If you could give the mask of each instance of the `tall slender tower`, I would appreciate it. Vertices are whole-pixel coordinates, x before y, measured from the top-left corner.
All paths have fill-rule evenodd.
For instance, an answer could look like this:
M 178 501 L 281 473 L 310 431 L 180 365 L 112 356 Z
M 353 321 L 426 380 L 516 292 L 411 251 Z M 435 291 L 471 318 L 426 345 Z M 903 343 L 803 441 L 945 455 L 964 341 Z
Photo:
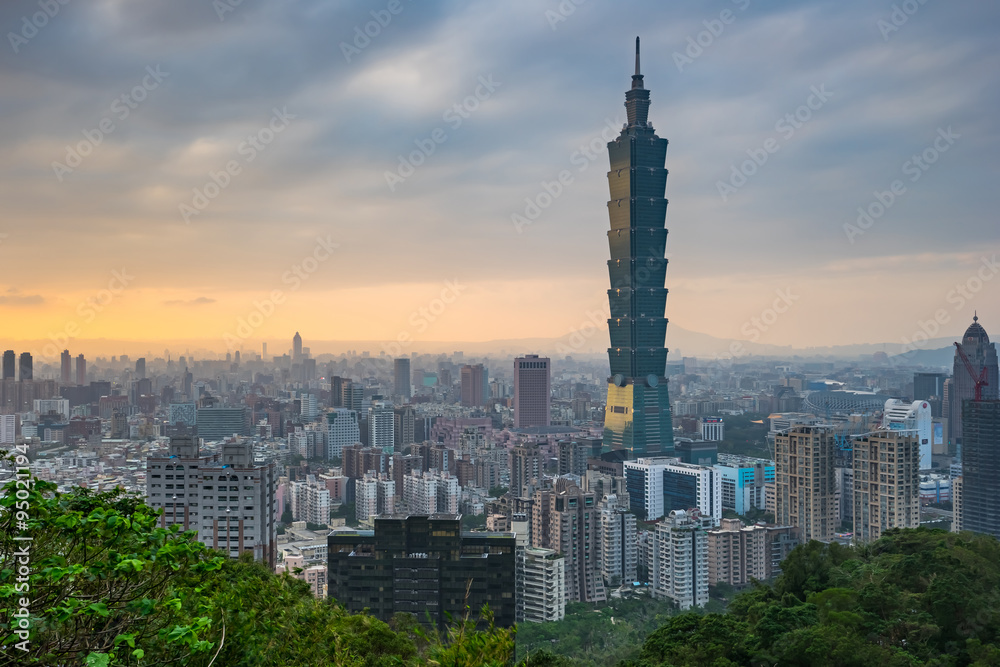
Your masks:
M 611 259 L 608 263 L 611 285 L 608 291 L 610 306 L 610 372 L 603 442 L 604 451 L 626 449 L 629 458 L 652 454 L 669 454 L 673 452 L 672 422 L 665 368 L 667 351 L 664 345 L 666 329 L 665 248 L 667 233 L 665 222 L 667 201 L 664 197 L 667 173 L 664 167 L 668 141 L 657 136 L 647 118 L 651 94 L 644 88 L 639 59 L 639 40 L 637 36 L 635 70 L 625 103 L 628 121 L 617 138 L 608 144 L 610 161 L 609 242 Z
M 961 350 L 969 360 L 975 373 L 975 377 L 969 374 L 957 350 L 955 355 L 951 391 L 949 395 L 949 426 L 952 444 L 961 444 L 963 436 L 963 413 L 964 401 L 975 397 L 975 382 L 985 368 L 987 384 L 982 389 L 981 398 L 985 400 L 994 400 L 1000 398 L 1000 370 L 998 370 L 998 356 L 995 343 L 990 342 L 987 332 L 978 322 L 978 316 L 974 315 L 973 322 L 964 333 L 961 344 Z

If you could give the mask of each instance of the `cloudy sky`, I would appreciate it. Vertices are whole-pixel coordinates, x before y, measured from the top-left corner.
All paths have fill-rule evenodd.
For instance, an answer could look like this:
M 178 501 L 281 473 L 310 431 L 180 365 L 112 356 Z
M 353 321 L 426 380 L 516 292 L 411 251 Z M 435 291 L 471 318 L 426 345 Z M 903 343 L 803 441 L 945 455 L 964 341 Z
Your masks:
M 308 340 L 479 340 L 563 336 L 602 316 L 607 282 L 607 142 L 620 128 L 633 65 L 633 39 L 640 34 L 646 87 L 652 90 L 651 122 L 670 143 L 668 155 L 670 325 L 725 338 L 798 346 L 902 340 L 938 325 L 947 336 L 960 333 L 976 308 L 986 329 L 1000 333 L 1000 228 L 997 185 L 1000 5 L 979 0 L 776 2 L 753 0 L 614 2 L 599 0 L 414 1 L 260 0 L 74 0 L 66 3 L 13 0 L 0 4 L 0 341 L 74 340 L 71 349 L 98 339 L 217 341 L 217 345 L 287 338 L 297 329 Z

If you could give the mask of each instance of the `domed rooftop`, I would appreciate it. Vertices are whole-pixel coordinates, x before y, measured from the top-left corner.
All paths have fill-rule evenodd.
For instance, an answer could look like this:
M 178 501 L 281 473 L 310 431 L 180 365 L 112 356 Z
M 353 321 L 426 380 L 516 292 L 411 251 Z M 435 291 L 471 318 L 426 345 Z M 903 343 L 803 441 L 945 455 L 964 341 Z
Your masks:
M 963 337 L 963 344 L 969 344 L 973 345 L 980 344 L 985 345 L 989 344 L 989 337 L 982 325 L 978 324 L 978 316 L 974 314 L 973 322 L 966 331 Z

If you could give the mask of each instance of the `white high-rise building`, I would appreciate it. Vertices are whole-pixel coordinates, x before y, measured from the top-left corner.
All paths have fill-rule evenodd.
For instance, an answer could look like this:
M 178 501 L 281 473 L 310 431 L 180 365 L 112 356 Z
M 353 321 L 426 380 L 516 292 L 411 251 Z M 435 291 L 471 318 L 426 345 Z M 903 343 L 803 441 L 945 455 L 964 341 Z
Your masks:
M 601 569 L 606 585 L 613 586 L 634 582 L 637 577 L 637 523 L 635 515 L 617 507 L 617 497 L 612 495 L 603 500 L 600 512 L 600 535 L 598 544 Z
M 673 510 L 698 508 L 703 516 L 710 517 L 717 526 L 722 517 L 722 476 L 720 471 L 711 467 L 684 463 L 673 457 L 646 457 L 622 463 L 629 496 L 630 509 L 649 522 L 663 517 Z
M 885 405 L 882 424 L 883 428 L 894 431 L 908 431 L 917 438 L 919 445 L 919 470 L 932 470 L 932 425 L 933 419 L 930 404 L 926 401 L 915 401 L 911 403 L 890 398 Z
M 722 417 L 703 417 L 700 422 L 701 436 L 703 440 L 710 441 L 722 441 L 724 438 L 724 423 Z
M 709 574 L 708 569 L 707 530 L 713 526 L 711 518 L 703 517 L 696 511 L 673 510 L 665 520 L 657 524 L 652 534 L 650 573 L 651 594 L 657 598 L 673 600 L 682 611 L 695 606 L 704 606 L 709 600 Z
M 16 415 L 10 414 L 0 414 L 0 444 L 15 444 L 16 424 Z
M 34 399 L 33 404 L 34 412 L 39 416 L 43 416 L 51 412 L 59 413 L 67 421 L 70 417 L 70 404 L 68 399 Z
M 326 456 L 328 460 L 341 459 L 344 447 L 360 443 L 360 432 L 358 424 L 357 414 L 354 410 L 342 409 L 334 409 L 326 415 L 328 424 Z
M 375 517 L 381 514 L 392 514 L 395 510 L 395 482 L 381 475 L 366 474 L 363 478 L 355 480 L 356 502 L 356 520 L 360 522 L 368 522 Z
M 199 452 L 198 437 L 185 434 L 171 437 L 169 455 L 146 458 L 146 488 L 147 504 L 156 509 L 164 509 L 160 525 L 182 524 L 185 530 L 198 530 L 198 540 L 210 547 L 224 551 L 235 557 L 246 551 L 252 552 L 256 558 L 274 569 L 277 555 L 276 518 L 277 471 L 274 463 L 256 465 L 251 444 L 245 443 L 228 443 L 223 445 L 220 453 L 202 456 Z
M 441 473 L 434 470 L 426 472 L 413 471 L 411 475 L 403 478 L 403 498 L 409 512 L 413 514 L 457 513 L 461 494 L 457 478 L 447 473 Z
M 566 598 L 564 556 L 553 549 L 526 547 L 522 550 L 519 575 L 517 603 L 518 609 L 517 622 L 534 622 L 539 623 L 564 620 L 565 614 Z
M 300 414 L 305 419 L 315 419 L 319 413 L 319 404 L 317 395 L 315 393 L 307 392 L 305 393 L 300 393 Z
M 330 514 L 330 493 L 325 484 L 316 480 L 315 475 L 308 475 L 306 481 L 298 481 L 292 482 L 290 491 L 291 499 L 291 510 L 294 520 L 324 525 L 329 522 Z
M 388 453 L 394 453 L 395 440 L 394 435 L 395 414 L 392 403 L 387 401 L 373 401 L 368 411 L 369 447 L 377 447 Z

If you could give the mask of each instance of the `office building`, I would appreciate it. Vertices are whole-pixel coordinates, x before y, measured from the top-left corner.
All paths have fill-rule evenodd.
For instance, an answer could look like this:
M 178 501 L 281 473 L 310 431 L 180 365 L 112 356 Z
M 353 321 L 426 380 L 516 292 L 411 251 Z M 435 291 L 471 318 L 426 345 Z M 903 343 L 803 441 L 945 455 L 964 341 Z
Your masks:
M 488 386 L 488 373 L 482 364 L 471 365 L 467 364 L 461 368 L 461 404 L 466 407 L 480 407 L 484 406 L 489 395 Z
M 560 621 L 565 618 L 566 595 L 565 580 L 565 559 L 563 555 L 554 550 L 534 547 L 525 547 L 520 555 L 521 563 L 518 572 L 517 601 L 517 621 L 540 623 Z
M 905 431 L 917 439 L 919 446 L 919 470 L 932 470 L 932 423 L 933 419 L 930 403 L 925 400 L 919 400 L 912 402 L 906 402 L 890 398 L 885 404 L 881 428 L 896 431 Z
M 724 423 L 722 417 L 702 417 L 700 421 L 700 432 L 702 440 L 713 442 L 724 440 Z
M 962 410 L 965 401 L 976 398 L 975 384 L 982 375 L 987 383 L 981 390 L 981 398 L 985 400 L 994 400 L 1000 397 L 1000 371 L 998 371 L 998 358 L 995 344 L 990 342 L 986 331 L 978 322 L 978 317 L 974 315 L 973 322 L 967 329 L 955 354 L 951 382 L 948 394 L 950 439 L 952 444 L 962 444 L 964 428 Z M 963 353 L 971 365 L 973 374 L 969 373 L 962 358 Z
M 803 543 L 814 540 L 827 542 L 831 540 L 838 526 L 836 507 L 836 486 L 834 463 L 837 446 L 831 427 L 823 426 L 803 426 L 799 425 L 775 434 L 775 521 L 780 525 L 796 526 Z
M 79 354 L 76 359 L 76 384 L 81 387 L 87 385 L 87 367 L 85 358 L 83 354 Z
M 515 428 L 523 428 L 550 425 L 551 391 L 550 358 L 542 358 L 537 355 L 528 355 L 514 360 L 514 392 L 513 403 Z
M 732 510 L 741 515 L 745 515 L 752 509 L 766 511 L 766 485 L 775 482 L 775 466 L 773 461 L 756 458 L 725 454 L 720 454 L 718 464 L 714 466 L 721 474 L 722 506 L 724 510 Z
M 509 533 L 461 533 L 461 514 L 378 517 L 374 519 L 374 531 L 336 529 L 328 537 L 330 595 L 353 614 L 366 610 L 375 617 L 388 622 L 395 613 L 409 613 L 424 623 L 428 614 L 435 625 L 443 627 L 452 619 L 464 618 L 468 608 L 474 621 L 479 610 L 488 603 L 498 627 L 513 627 L 516 616 L 515 582 L 516 560 L 516 537 Z
M 146 378 L 146 359 L 143 357 L 137 359 L 135 363 L 135 379 L 141 379 Z
M 962 473 L 956 494 L 955 512 L 960 512 L 961 529 L 1000 537 L 1000 400 L 966 400 L 963 407 Z
M 354 411 L 360 415 L 362 414 L 362 410 L 364 394 L 364 386 L 359 383 L 351 381 L 342 381 L 342 388 L 341 407 Z
M 326 413 L 327 424 L 327 447 L 326 456 L 327 460 L 342 459 L 344 447 L 360 444 L 360 434 L 356 411 L 339 408 Z
M 854 539 L 859 542 L 875 541 L 886 531 L 893 528 L 917 528 L 920 524 L 920 472 L 921 446 L 915 433 L 906 431 L 880 430 L 853 440 L 853 513 Z
M 698 508 L 703 517 L 707 517 L 717 523 L 722 517 L 722 484 L 721 473 L 714 468 L 683 463 L 673 457 L 645 457 L 632 461 L 624 461 L 623 468 L 630 507 L 642 520 L 651 521 L 665 517 L 671 510 Z
M 190 427 L 197 425 L 197 408 L 195 403 L 171 403 L 168 408 L 168 423 L 171 425 L 183 424 Z
M 11 379 L 12 380 L 16 378 L 15 368 L 16 364 L 16 353 L 12 350 L 8 350 L 3 353 L 2 370 L 2 379 L 4 380 Z
M 533 497 L 531 529 L 532 546 L 553 549 L 565 556 L 565 575 L 567 601 L 594 602 L 607 600 L 606 591 L 600 568 L 599 541 L 600 528 L 598 507 L 594 493 L 585 492 L 568 480 L 559 477 L 555 482 L 554 488 L 536 491 Z
M 395 416 L 393 406 L 389 401 L 373 400 L 368 411 L 368 446 L 379 448 L 390 454 L 395 451 L 395 438 L 394 434 Z
M 942 406 L 945 394 L 944 385 L 948 377 L 945 373 L 915 372 L 914 379 L 913 400 L 918 401 L 927 401 L 931 404 L 932 417 L 937 418 L 943 417 Z
M 707 529 L 712 527 L 711 518 L 702 518 L 698 511 L 672 510 L 665 520 L 656 524 L 651 536 L 649 565 L 650 591 L 654 598 L 672 600 L 681 611 L 707 604 L 709 597 L 708 548 Z
M 394 377 L 394 396 L 402 398 L 404 402 L 409 400 L 412 396 L 411 381 L 411 364 L 409 358 L 396 358 L 393 363 Z
M 292 359 L 293 363 L 300 363 L 303 357 L 303 348 L 302 339 L 298 331 L 296 332 L 293 338 L 292 355 Z
M 34 399 L 33 404 L 33 411 L 40 417 L 53 413 L 57 414 L 63 419 L 68 421 L 70 417 L 70 402 L 66 399 L 54 399 Z
M 236 435 L 249 435 L 250 423 L 250 414 L 249 409 L 245 407 L 223 407 L 201 408 L 197 409 L 195 418 L 198 429 L 198 435 L 206 441 L 219 440 Z
M 252 447 L 244 443 L 226 443 L 218 454 L 200 455 L 197 436 L 182 433 L 171 437 L 168 456 L 150 456 L 146 463 L 146 498 L 151 508 L 162 510 L 161 525 L 181 524 L 185 530 L 197 530 L 199 541 L 212 548 L 221 550 L 236 558 L 244 552 L 252 552 L 255 558 L 273 570 L 276 562 L 276 509 L 277 471 L 274 463 L 255 464 Z
M 33 362 L 32 355 L 26 351 L 20 354 L 19 363 L 19 369 L 18 379 L 22 381 L 33 379 Z
M 69 350 L 64 350 L 61 355 L 61 370 L 60 381 L 62 385 L 69 385 L 72 381 L 72 359 Z
M 665 277 L 667 266 L 665 255 L 667 232 L 665 225 L 667 201 L 664 197 L 667 175 L 665 164 L 667 140 L 658 137 L 648 119 L 650 93 L 644 87 L 639 65 L 639 43 L 637 38 L 635 70 L 631 88 L 626 94 L 627 123 L 617 138 L 608 144 L 610 161 L 608 210 L 610 221 L 608 236 L 610 252 L 609 325 L 611 346 L 608 350 L 610 365 L 603 445 L 605 450 L 625 449 L 629 458 L 673 453 L 673 432 L 665 366 L 667 354 L 665 339 L 667 325 Z

